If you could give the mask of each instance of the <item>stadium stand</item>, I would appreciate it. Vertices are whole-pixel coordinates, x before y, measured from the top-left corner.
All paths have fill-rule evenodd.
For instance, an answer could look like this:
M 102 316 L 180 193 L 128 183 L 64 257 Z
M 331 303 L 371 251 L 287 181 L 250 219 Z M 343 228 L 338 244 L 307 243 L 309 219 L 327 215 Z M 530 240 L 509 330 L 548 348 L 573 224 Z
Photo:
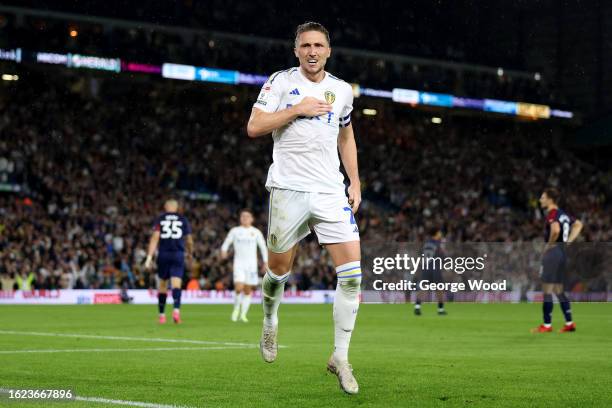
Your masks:
M 8 85 L 0 100 L 0 176 L 6 185 L 20 186 L 20 191 L 0 193 L 0 273 L 2 285 L 41 288 L 117 288 L 126 283 L 130 288 L 153 288 L 153 278 L 141 267 L 153 219 L 167 195 L 179 195 L 194 229 L 196 263 L 192 275 L 202 288 L 228 288 L 231 281 L 230 264 L 219 260 L 217 251 L 228 228 L 236 223 L 238 209 L 245 206 L 255 209 L 256 224 L 265 229 L 267 198 L 263 185 L 271 156 L 271 140 L 248 140 L 244 130 L 256 89 L 235 96 L 232 89 L 187 85 L 162 80 L 140 81 L 68 75 L 63 71 L 22 70 L 23 80 Z M 587 161 L 590 153 L 577 154 L 564 138 L 565 128 L 559 124 L 451 116 L 440 125 L 431 123 L 431 115 L 388 103 L 377 116 L 364 116 L 357 109 L 353 121 L 358 141 L 364 202 L 357 217 L 364 241 L 420 241 L 429 227 L 441 224 L 449 242 L 478 241 L 508 242 L 542 240 L 542 217 L 536 203 L 543 186 L 556 185 L 566 193 L 565 207 L 586 223 L 585 238 L 590 241 L 610 241 L 610 169 Z M 299 289 L 327 289 L 335 287 L 335 273 L 328 255 L 311 239 L 301 248 L 292 284 Z

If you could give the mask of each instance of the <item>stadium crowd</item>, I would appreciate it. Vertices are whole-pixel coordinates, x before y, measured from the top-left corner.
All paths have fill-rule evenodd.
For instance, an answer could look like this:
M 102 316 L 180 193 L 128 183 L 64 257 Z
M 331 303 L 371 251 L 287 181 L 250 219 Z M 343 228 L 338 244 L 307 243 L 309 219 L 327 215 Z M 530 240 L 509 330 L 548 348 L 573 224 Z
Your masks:
M 195 259 L 186 282 L 191 288 L 220 289 L 231 287 L 231 261 L 221 261 L 218 250 L 229 228 L 237 224 L 240 207 L 253 208 L 257 227 L 265 231 L 267 199 L 264 183 L 271 156 L 271 139 L 247 139 L 245 125 L 255 93 L 239 97 L 208 87 L 174 86 L 160 80 L 142 84 L 115 78 L 93 87 L 86 81 L 57 74 L 42 76 L 32 72 L 26 81 L 19 81 L 0 100 L 0 179 L 4 186 L 19 186 L 20 190 L 0 194 L 0 275 L 2 288 L 150 288 L 155 284 L 153 275 L 142 268 L 152 223 L 167 196 L 179 196 L 194 232 Z M 513 242 L 542 240 L 544 222 L 536 200 L 544 186 L 557 185 L 565 194 L 565 207 L 586 223 L 584 238 L 590 241 L 610 241 L 610 169 L 596 168 L 576 156 L 554 133 L 564 131 L 558 125 L 481 119 L 450 119 L 440 125 L 432 124 L 429 115 L 413 112 L 404 107 L 389 106 L 376 117 L 362 116 L 357 108 L 352 118 L 358 142 L 364 200 L 357 217 L 364 242 L 422 241 L 432 226 L 442 227 L 449 242 L 480 241 Z M 311 237 L 301 248 L 291 283 L 298 289 L 333 289 L 335 284 L 335 272 L 328 254 Z

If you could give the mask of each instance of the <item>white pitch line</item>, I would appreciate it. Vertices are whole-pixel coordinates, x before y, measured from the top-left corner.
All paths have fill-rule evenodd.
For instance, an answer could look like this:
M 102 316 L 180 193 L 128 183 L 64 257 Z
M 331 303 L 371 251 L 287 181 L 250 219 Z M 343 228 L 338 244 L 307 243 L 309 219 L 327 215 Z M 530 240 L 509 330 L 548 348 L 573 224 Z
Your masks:
M 213 350 L 225 350 L 230 349 L 237 350 L 251 348 L 256 348 L 255 344 L 248 347 L 242 346 L 224 346 L 202 347 L 171 347 L 149 348 L 93 348 L 85 349 L 87 348 L 79 349 L 41 349 L 19 350 L 0 350 L 0 354 L 11 354 L 34 353 L 64 353 L 87 352 L 136 352 L 159 351 L 179 351 L 183 350 L 188 351 Z
M 160 342 L 175 343 L 198 344 L 212 345 L 235 346 L 251 347 L 254 344 L 244 343 L 227 342 L 207 341 L 200 340 L 178 339 L 155 338 L 133 337 L 115 336 L 93 335 L 73 333 L 57 333 L 41 332 L 19 331 L 0 330 L 0 334 L 26 335 L 37 336 L 62 337 L 75 338 L 84 338 L 109 340 L 132 341 L 139 341 Z
M 76 396 L 74 400 L 80 401 L 93 402 L 109 404 L 131 406 L 147 408 L 189 408 L 191 407 L 183 406 L 151 403 L 135 401 L 121 400 L 110 399 L 95 397 L 82 397 Z
M 54 401 L 81 401 L 99 403 L 119 405 L 139 407 L 146 408 L 192 408 L 187 406 L 179 405 L 160 404 L 136 401 L 110 399 L 98 397 L 90 397 L 76 396 L 72 399 L 60 400 L 51 400 Z M 10 391 L 10 389 L 4 388 L 0 388 L 0 394 L 8 394 Z

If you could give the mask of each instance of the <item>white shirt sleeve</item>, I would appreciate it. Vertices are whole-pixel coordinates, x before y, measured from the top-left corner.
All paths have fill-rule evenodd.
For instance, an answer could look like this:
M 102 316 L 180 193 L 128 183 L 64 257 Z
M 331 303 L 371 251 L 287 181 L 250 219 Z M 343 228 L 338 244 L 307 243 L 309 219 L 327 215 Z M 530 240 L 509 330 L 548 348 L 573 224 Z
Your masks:
M 266 245 L 265 240 L 262 233 L 258 230 L 257 239 L 257 243 L 263 262 L 267 263 L 268 261 L 268 253 Z
M 351 113 L 353 109 L 353 101 L 354 97 L 353 95 L 352 88 L 349 88 L 349 92 L 347 100 L 341 112 L 339 120 L 339 127 L 346 127 L 350 124 L 351 120 Z
M 268 113 L 276 112 L 280 105 L 280 103 L 284 81 L 284 71 L 279 71 L 270 76 L 270 77 L 263 86 L 257 100 L 253 106 Z
M 232 245 L 233 244 L 235 232 L 234 228 L 232 228 L 229 232 L 227 236 L 222 245 L 221 250 L 227 252 L 231 244 Z

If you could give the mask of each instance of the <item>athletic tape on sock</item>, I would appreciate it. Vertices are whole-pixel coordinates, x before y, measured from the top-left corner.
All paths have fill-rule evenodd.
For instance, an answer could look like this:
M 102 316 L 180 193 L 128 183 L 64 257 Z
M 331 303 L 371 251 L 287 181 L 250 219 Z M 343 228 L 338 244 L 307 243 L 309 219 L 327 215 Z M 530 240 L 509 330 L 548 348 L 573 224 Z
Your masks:
M 336 270 L 337 278 L 340 279 L 356 278 L 361 277 L 361 270 L 360 261 L 356 261 L 352 262 L 346 263 L 337 267 Z

